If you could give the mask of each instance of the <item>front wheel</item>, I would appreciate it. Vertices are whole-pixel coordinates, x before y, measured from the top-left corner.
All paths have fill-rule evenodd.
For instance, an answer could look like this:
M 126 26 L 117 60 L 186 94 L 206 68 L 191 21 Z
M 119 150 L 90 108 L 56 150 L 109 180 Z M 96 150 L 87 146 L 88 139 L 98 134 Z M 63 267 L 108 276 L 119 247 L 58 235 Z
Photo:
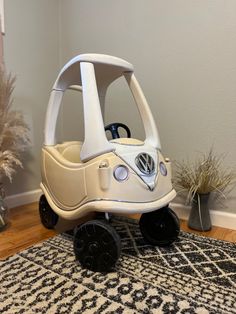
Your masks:
M 180 230 L 180 225 L 179 220 L 175 212 L 168 207 L 164 207 L 152 212 L 142 214 L 139 223 L 141 232 L 143 236 L 150 244 L 160 246 L 167 246 L 174 242 L 177 238 L 179 234 Z
M 74 252 L 77 260 L 80 262 L 81 266 L 90 270 L 100 272 L 109 272 L 115 265 L 119 257 L 121 248 L 120 237 L 112 226 L 105 222 L 98 220 L 92 220 L 81 225 L 75 230 L 74 239 Z

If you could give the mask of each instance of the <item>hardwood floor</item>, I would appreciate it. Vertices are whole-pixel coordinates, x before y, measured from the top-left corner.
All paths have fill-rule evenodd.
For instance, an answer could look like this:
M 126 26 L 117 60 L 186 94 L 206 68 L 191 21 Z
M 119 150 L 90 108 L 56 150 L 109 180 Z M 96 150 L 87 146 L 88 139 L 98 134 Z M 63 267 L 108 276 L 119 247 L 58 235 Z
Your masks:
M 0 258 L 3 258 L 13 254 L 26 248 L 36 243 L 53 236 L 57 233 L 52 230 L 48 230 L 41 225 L 40 222 L 38 213 L 36 210 L 38 204 L 31 204 L 11 209 L 9 216 L 10 223 L 8 227 L 0 233 Z
M 3 259 L 20 251 L 36 243 L 44 240 L 55 235 L 59 232 L 70 229 L 70 228 L 82 221 L 71 222 L 59 221 L 58 225 L 57 230 L 48 230 L 43 227 L 40 222 L 38 211 L 38 204 L 36 203 L 22 206 L 10 210 L 10 213 L 9 217 L 10 223 L 8 227 L 0 233 L 0 259 Z M 213 227 L 211 231 L 207 232 L 200 232 L 194 231 L 188 228 L 186 221 L 181 221 L 181 229 L 188 232 L 193 232 L 204 236 L 211 237 L 228 241 L 236 242 L 236 230 L 231 230 L 223 228 L 217 227 Z M 85 220 L 91 219 L 91 215 L 82 219 Z M 139 218 L 139 215 L 132 215 L 132 218 Z

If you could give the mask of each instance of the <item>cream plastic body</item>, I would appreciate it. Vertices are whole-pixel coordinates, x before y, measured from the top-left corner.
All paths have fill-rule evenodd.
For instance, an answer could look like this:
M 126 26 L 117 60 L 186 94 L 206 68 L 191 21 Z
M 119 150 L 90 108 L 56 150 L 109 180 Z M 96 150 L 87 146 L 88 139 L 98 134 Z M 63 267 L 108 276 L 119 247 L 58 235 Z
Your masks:
M 164 162 L 167 168 L 168 176 L 163 176 L 158 168 L 154 190 L 150 190 L 147 184 L 139 177 L 135 171 L 131 168 L 118 156 L 115 153 L 111 152 L 95 158 L 83 164 L 78 157 L 82 144 L 79 142 L 68 142 L 51 147 L 44 147 L 42 153 L 42 182 L 41 187 L 49 202 L 54 211 L 64 218 L 71 219 L 75 219 L 90 211 L 105 211 L 119 213 L 141 213 L 157 209 L 166 205 L 174 198 L 176 194 L 172 187 L 170 179 L 171 173 L 171 163 L 165 161 L 161 153 L 157 152 L 159 163 Z M 114 171 L 116 167 L 122 165 L 128 167 L 129 171 L 128 177 L 125 181 L 119 182 L 114 177 Z M 105 163 L 106 167 L 100 167 Z
M 42 150 L 42 180 L 41 187 L 52 209 L 60 216 L 73 220 L 91 211 L 97 211 L 119 213 L 141 213 L 155 210 L 167 205 L 176 195 L 171 183 L 171 169 L 170 162 L 165 160 L 160 151 L 161 147 L 156 125 L 145 97 L 133 73 L 133 66 L 127 62 L 121 59 L 104 55 L 89 54 L 77 56 L 66 64 L 58 76 L 52 90 L 48 106 L 44 134 L 44 146 Z M 144 142 L 134 139 L 120 139 L 108 141 L 105 134 L 103 121 L 105 97 L 108 86 L 116 79 L 124 74 L 132 93 L 143 121 L 146 137 Z M 83 94 L 85 137 L 84 142 L 68 142 L 57 144 L 55 136 L 56 122 L 63 94 L 67 88 L 81 90 Z M 155 171 L 150 175 L 145 175 L 140 171 L 135 162 L 136 155 L 146 152 L 153 158 L 155 165 Z M 126 167 L 128 175 L 125 180 L 119 181 L 115 178 L 114 173 L 118 166 Z M 159 169 L 160 162 L 164 163 L 167 169 L 167 175 L 162 175 Z

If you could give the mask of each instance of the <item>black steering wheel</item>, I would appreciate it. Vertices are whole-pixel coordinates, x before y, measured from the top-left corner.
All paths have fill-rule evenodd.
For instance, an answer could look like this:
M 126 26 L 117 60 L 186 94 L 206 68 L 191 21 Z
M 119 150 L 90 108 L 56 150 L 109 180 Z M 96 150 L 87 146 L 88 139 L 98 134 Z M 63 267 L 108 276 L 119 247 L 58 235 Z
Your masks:
M 112 123 L 110 124 L 105 127 L 105 131 L 110 131 L 113 139 L 121 138 L 120 137 L 119 132 L 119 128 L 124 128 L 127 133 L 127 137 L 129 138 L 131 137 L 131 133 L 130 130 L 127 125 L 120 123 Z

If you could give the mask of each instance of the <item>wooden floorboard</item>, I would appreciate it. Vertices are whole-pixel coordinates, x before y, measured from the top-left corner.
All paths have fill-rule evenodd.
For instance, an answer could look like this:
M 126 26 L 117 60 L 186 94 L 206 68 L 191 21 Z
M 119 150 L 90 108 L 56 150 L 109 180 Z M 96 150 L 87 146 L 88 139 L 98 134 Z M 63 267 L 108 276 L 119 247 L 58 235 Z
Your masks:
M 55 235 L 57 233 L 53 230 L 49 230 L 41 226 L 36 204 L 29 204 L 31 205 L 26 205 L 16 208 L 10 210 L 9 219 L 10 222 L 8 227 L 4 230 L 0 232 L 0 258 L 6 257 L 24 249 L 36 243 L 46 239 Z
M 64 230 L 67 230 L 82 221 L 71 222 L 59 221 L 58 225 L 57 230 L 48 230 L 41 225 L 39 216 L 38 211 L 38 207 L 37 203 L 21 206 L 10 210 L 9 218 L 10 222 L 8 227 L 4 230 L 0 232 L 0 259 L 3 259 L 20 251 L 34 244 L 42 241 L 51 237 Z M 181 221 L 181 229 L 187 232 L 191 232 L 199 234 L 205 236 L 228 241 L 232 242 L 236 242 L 236 230 L 231 230 L 223 228 L 217 227 L 213 227 L 211 231 L 207 232 L 200 232 L 194 231 L 188 228 L 186 221 Z M 139 215 L 132 215 L 131 218 L 139 218 Z M 83 218 L 83 221 L 91 218 L 91 216 Z

